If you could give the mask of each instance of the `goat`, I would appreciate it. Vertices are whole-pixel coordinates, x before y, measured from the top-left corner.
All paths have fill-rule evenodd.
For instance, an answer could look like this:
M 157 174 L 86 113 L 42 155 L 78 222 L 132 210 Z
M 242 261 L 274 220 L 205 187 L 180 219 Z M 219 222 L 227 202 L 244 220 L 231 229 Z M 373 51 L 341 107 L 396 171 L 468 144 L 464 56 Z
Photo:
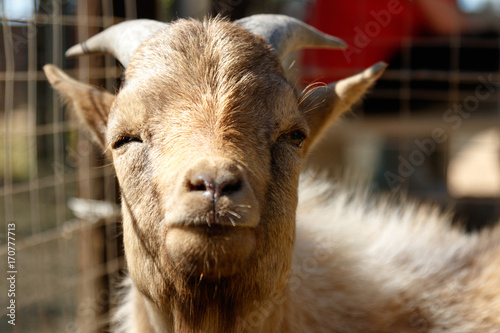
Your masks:
M 299 180 L 302 161 L 327 128 L 367 92 L 387 66 L 381 62 L 354 76 L 298 94 L 286 77 L 280 61 L 290 51 L 306 47 L 344 48 L 346 44 L 295 19 L 278 15 L 256 15 L 232 23 L 219 19 L 179 20 L 169 24 L 146 20 L 123 22 L 68 50 L 68 57 L 97 52 L 113 54 L 126 68 L 125 82 L 116 96 L 74 80 L 52 64 L 43 67 L 50 82 L 92 131 L 99 145 L 110 150 L 121 192 L 125 251 L 129 275 L 127 296 L 117 315 L 121 332 L 495 332 L 500 331 L 500 228 L 469 235 L 450 225 L 450 218 L 425 205 L 374 200 L 367 193 L 320 180 Z

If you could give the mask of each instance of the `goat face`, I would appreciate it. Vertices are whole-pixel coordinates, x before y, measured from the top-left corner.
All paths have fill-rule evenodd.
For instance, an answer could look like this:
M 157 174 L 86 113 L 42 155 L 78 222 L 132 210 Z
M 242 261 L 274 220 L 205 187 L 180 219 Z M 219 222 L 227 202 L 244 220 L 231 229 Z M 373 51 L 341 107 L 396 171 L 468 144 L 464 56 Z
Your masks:
M 47 66 L 45 70 L 53 86 L 63 94 L 90 126 L 99 142 L 111 148 L 115 168 L 122 191 L 122 206 L 124 218 L 124 242 L 130 274 L 139 290 L 155 303 L 168 301 L 168 296 L 186 289 L 187 285 L 204 281 L 239 281 L 231 287 L 233 291 L 254 289 L 263 296 L 278 292 L 284 287 L 291 268 L 298 181 L 302 159 L 320 132 L 336 117 L 358 99 L 383 71 L 384 65 L 380 64 L 354 77 L 317 89 L 299 97 L 285 77 L 280 62 L 280 55 L 301 46 L 321 46 L 338 47 L 342 43 L 290 18 L 264 15 L 242 20 L 237 24 L 216 20 L 202 22 L 182 20 L 167 26 L 149 22 L 152 31 L 162 30 L 142 42 L 132 56 L 118 57 L 127 67 L 125 85 L 116 97 L 74 81 L 53 66 Z M 304 45 L 304 35 L 296 31 L 307 31 Z
M 278 59 L 267 42 L 242 28 L 226 22 L 201 23 L 192 21 L 174 24 L 144 44 L 133 57 L 127 70 L 125 86 L 117 96 L 110 113 L 106 138 L 112 149 L 114 163 L 123 194 L 127 259 L 132 271 L 148 260 L 157 261 L 155 265 L 163 278 L 176 273 L 197 278 L 213 279 L 247 271 L 266 254 L 283 252 L 289 259 L 294 236 L 293 218 L 296 201 L 296 190 L 302 152 L 301 141 L 307 134 L 307 125 L 297 105 L 297 97 L 284 76 Z M 288 260 L 274 255 L 272 266 L 289 266 Z

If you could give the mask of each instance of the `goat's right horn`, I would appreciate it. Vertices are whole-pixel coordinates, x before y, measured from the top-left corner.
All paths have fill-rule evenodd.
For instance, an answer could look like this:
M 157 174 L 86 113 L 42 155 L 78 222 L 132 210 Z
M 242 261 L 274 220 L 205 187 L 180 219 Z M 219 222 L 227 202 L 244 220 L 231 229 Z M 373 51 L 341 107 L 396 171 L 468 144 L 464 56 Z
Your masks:
M 84 54 L 99 53 L 112 54 L 125 68 L 128 66 L 131 56 L 140 45 L 156 33 L 166 28 L 168 24 L 152 20 L 141 19 L 123 22 L 108 28 L 84 42 L 76 45 L 67 50 L 65 56 L 70 57 L 79 56 Z
M 245 28 L 255 34 L 262 36 L 271 44 L 278 56 L 282 59 L 290 52 L 303 48 L 326 48 L 343 49 L 347 47 L 346 43 L 340 39 L 321 32 L 313 27 L 302 22 L 294 18 L 283 15 L 265 14 L 255 15 L 235 21 L 235 23 Z

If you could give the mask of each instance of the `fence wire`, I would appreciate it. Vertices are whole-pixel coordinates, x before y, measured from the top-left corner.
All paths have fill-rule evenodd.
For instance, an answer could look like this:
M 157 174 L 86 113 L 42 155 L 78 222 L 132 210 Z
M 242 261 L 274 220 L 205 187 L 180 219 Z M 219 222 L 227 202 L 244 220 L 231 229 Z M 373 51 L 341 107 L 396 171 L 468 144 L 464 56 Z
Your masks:
M 2 106 L 0 124 L 0 216 L 3 221 L 0 233 L 0 266 L 4 275 L 0 283 L 0 293 L 0 332 L 80 332 L 105 331 L 108 327 L 108 314 L 113 305 L 112 295 L 123 267 L 123 258 L 117 214 L 98 216 L 88 215 L 93 207 L 82 208 L 81 198 L 97 200 L 97 204 L 107 203 L 116 210 L 117 194 L 113 171 L 105 157 L 97 151 L 86 133 L 78 131 L 79 125 L 70 114 L 65 112 L 61 99 L 50 87 L 42 70 L 43 65 L 51 63 L 63 68 L 72 76 L 82 81 L 105 87 L 113 93 L 121 70 L 111 57 L 96 56 L 73 60 L 64 58 L 64 50 L 113 24 L 136 17 L 136 1 L 102 1 L 48 0 L 42 1 L 2 1 L 0 9 L 2 16 L 0 55 L 0 102 Z

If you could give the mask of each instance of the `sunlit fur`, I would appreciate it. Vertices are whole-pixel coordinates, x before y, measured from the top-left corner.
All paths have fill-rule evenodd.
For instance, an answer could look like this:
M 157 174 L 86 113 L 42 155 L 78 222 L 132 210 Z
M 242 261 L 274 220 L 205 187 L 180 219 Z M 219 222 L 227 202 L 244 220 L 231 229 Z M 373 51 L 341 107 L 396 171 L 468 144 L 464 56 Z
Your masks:
M 310 90 L 300 96 L 286 80 L 278 58 L 266 40 L 230 23 L 218 20 L 179 20 L 143 44 L 134 54 L 126 71 L 125 85 L 116 97 L 75 81 L 53 66 L 44 67 L 49 80 L 90 127 L 99 143 L 110 150 L 121 189 L 125 249 L 129 274 L 123 304 L 117 314 L 116 330 L 127 332 L 494 332 L 500 325 L 500 249 L 496 244 L 500 234 L 498 229 L 469 236 L 450 226 L 449 219 L 428 206 L 371 199 L 370 195 L 321 180 L 302 182 L 298 193 L 301 164 L 307 152 L 330 124 L 360 98 L 382 73 L 384 65 L 377 65 L 356 76 Z M 199 171 L 222 179 L 239 176 L 238 191 L 212 202 L 192 189 Z M 308 136 L 301 146 L 290 140 L 287 134 L 297 130 Z

